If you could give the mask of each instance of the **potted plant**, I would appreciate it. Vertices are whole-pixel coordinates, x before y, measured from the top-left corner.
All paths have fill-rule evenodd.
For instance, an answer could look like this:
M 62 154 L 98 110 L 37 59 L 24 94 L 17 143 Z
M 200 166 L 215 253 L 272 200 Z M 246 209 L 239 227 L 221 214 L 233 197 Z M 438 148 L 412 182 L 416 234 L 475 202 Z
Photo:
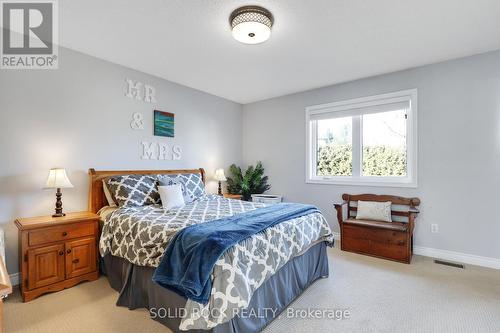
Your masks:
M 259 161 L 254 168 L 251 164 L 243 174 L 241 168 L 233 164 L 230 167 L 229 171 L 231 175 L 227 179 L 227 189 L 230 194 L 238 194 L 242 195 L 242 199 L 246 201 L 250 200 L 252 194 L 259 194 L 263 193 L 272 187 L 267 183 L 268 177 L 264 175 L 264 169 L 261 162 Z

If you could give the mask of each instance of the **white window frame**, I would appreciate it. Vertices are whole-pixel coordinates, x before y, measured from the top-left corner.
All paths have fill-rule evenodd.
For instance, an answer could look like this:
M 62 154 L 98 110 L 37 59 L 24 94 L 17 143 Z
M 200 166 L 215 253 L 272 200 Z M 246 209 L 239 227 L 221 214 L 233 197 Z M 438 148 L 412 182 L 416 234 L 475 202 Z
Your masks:
M 306 129 L 306 183 L 319 184 L 354 185 L 370 186 L 393 187 L 417 187 L 417 152 L 418 148 L 417 127 L 417 89 L 412 89 L 395 92 L 365 97 L 318 105 L 306 107 L 305 111 Z M 316 175 L 317 141 L 317 121 L 310 119 L 314 115 L 340 112 L 335 117 L 359 115 L 359 109 L 379 106 L 398 102 L 409 102 L 409 109 L 407 109 L 407 136 L 406 140 L 407 156 L 407 173 L 406 177 L 361 176 L 363 163 L 362 144 L 363 140 L 362 135 L 362 121 L 359 116 L 353 118 L 352 142 L 353 148 L 353 176 L 320 176 Z

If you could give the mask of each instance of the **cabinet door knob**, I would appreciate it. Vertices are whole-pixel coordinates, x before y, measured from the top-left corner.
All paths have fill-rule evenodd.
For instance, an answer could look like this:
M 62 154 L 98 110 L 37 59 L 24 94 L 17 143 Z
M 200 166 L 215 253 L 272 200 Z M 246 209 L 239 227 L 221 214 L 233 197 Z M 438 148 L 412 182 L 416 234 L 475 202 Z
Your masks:
M 68 236 L 67 235 L 67 232 L 63 232 L 62 235 L 64 237 Z
M 75 264 L 79 262 L 79 261 L 78 257 L 76 260 L 75 258 L 72 262 Z
M 67 253 L 70 254 L 72 252 L 71 249 L 67 249 Z
M 64 251 L 59 251 L 59 255 L 61 256 L 64 255 Z

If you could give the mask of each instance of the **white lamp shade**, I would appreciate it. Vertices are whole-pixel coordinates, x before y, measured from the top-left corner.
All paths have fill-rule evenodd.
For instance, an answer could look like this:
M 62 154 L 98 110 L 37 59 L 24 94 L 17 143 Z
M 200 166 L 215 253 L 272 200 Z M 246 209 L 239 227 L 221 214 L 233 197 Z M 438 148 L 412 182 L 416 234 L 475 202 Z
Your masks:
M 258 44 L 268 40 L 271 34 L 271 30 L 270 27 L 266 25 L 259 22 L 242 22 L 234 27 L 232 30 L 232 34 L 234 38 L 240 42 L 247 44 Z
M 66 170 L 61 168 L 53 168 L 55 169 L 50 169 L 46 184 L 46 188 L 73 188 L 72 184 L 68 178 L 66 172 Z
M 218 169 L 215 171 L 215 175 L 214 177 L 216 181 L 225 181 L 227 180 L 224 172 L 224 169 Z

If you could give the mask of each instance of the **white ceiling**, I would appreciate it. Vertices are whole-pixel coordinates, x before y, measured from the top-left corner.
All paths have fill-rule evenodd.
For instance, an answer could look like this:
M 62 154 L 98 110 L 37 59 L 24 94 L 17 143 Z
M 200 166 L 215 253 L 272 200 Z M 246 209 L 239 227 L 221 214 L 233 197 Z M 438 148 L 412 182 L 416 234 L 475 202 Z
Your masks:
M 241 103 L 247 103 L 314 88 L 493 50 L 500 49 L 500 0 L 281 0 L 277 1 L 205 0 L 59 0 L 61 45 Z M 227 19 L 233 9 L 246 4 L 256 4 L 264 6 L 274 14 L 275 22 L 271 38 L 267 42 L 257 45 L 245 45 L 233 40 Z

